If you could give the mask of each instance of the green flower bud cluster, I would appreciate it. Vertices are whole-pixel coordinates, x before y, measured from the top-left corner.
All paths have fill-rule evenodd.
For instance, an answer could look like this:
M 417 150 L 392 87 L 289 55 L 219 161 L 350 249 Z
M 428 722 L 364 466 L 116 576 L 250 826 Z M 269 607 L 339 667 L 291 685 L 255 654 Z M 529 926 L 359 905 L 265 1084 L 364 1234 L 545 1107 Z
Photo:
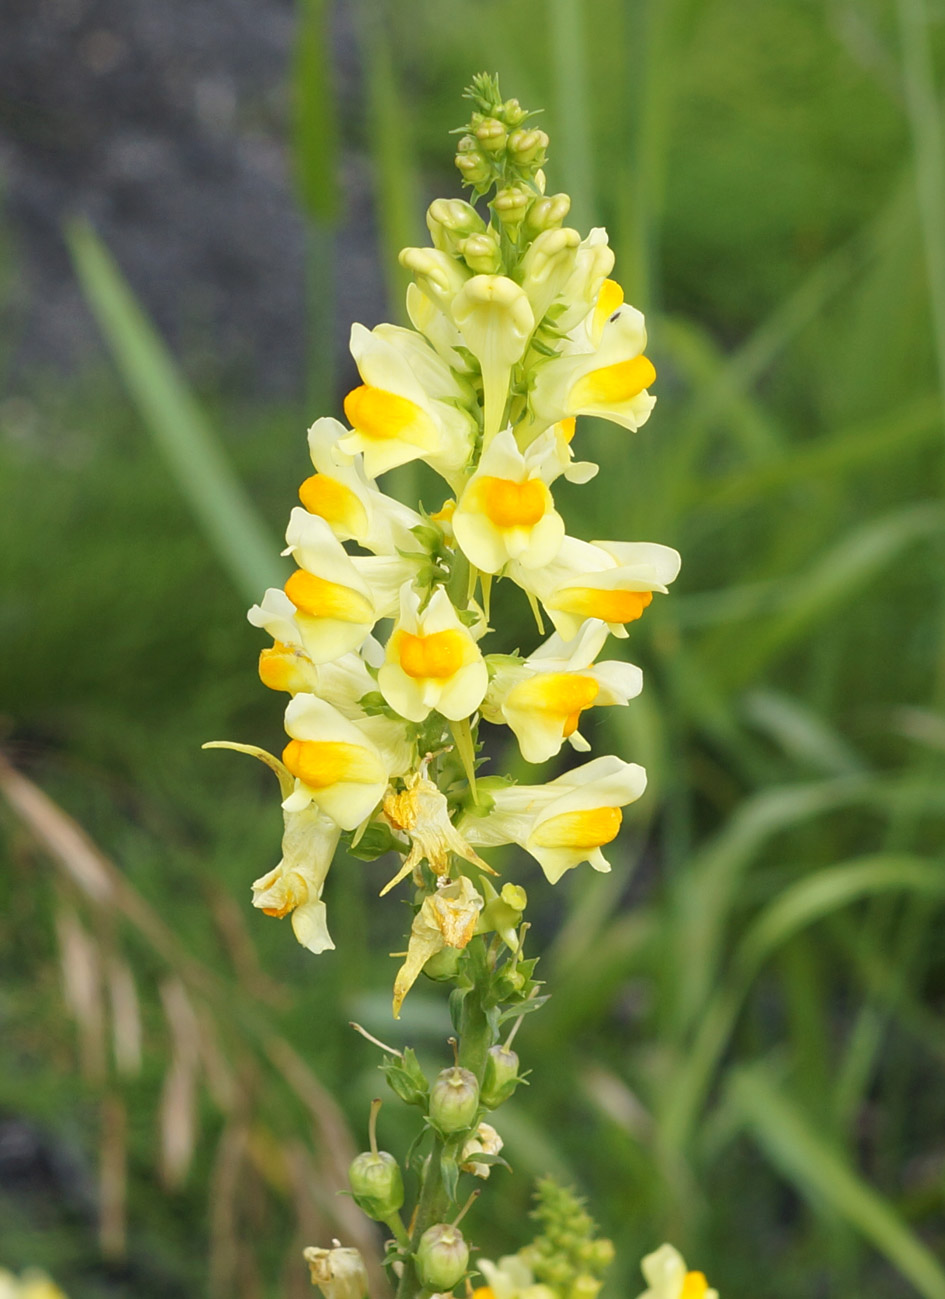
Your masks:
M 543 1178 L 536 1184 L 536 1207 L 532 1214 L 544 1230 L 532 1243 L 521 1250 L 519 1255 L 532 1271 L 536 1280 L 551 1287 L 564 1299 L 594 1299 L 603 1284 L 603 1274 L 614 1259 L 614 1248 L 610 1240 L 598 1237 L 596 1225 L 584 1209 L 583 1202 L 572 1190 L 561 1187 L 550 1178 Z
M 465 94 L 475 107 L 458 145 L 455 161 L 465 183 L 471 186 L 477 196 L 485 194 L 494 184 L 502 190 L 496 201 L 496 212 L 509 214 L 499 216 L 501 220 L 520 221 L 530 200 L 541 187 L 538 174 L 546 159 L 548 136 L 543 130 L 525 126 L 530 115 L 516 99 L 501 100 L 497 77 L 479 73 Z

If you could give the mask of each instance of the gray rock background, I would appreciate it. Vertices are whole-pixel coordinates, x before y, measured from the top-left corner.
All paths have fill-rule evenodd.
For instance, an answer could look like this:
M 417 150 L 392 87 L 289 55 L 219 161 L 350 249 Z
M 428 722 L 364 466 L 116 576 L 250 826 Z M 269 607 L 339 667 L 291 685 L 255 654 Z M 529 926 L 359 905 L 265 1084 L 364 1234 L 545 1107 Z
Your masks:
M 76 285 L 61 234 L 63 222 L 79 213 L 89 218 L 116 257 L 132 286 L 193 375 L 232 388 L 293 395 L 301 391 L 304 347 L 305 231 L 293 191 L 287 144 L 290 110 L 287 81 L 295 21 L 292 0 L 2 0 L 0 7 L 0 198 L 13 272 L 2 302 L 5 336 L 18 370 L 78 368 L 102 346 Z M 376 321 L 384 310 L 371 216 L 369 166 L 359 155 L 346 151 L 342 178 L 345 208 L 335 266 L 344 279 L 335 344 L 344 354 L 350 320 Z M 346 103 L 357 107 L 357 56 L 344 5 L 334 7 L 335 89 Z

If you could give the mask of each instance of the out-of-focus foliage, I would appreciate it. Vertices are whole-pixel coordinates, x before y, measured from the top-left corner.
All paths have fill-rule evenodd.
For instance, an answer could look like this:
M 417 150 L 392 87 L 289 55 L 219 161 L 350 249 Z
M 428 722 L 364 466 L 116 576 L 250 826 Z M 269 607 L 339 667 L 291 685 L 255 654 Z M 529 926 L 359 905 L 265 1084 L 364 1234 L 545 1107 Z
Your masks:
M 945 214 L 922 75 L 938 54 L 918 0 L 745 5 L 738 0 L 411 1 L 357 6 L 368 110 L 360 123 L 339 115 L 344 147 L 372 153 L 390 291 L 399 283 L 390 252 L 420 225 L 416 177 L 459 191 L 443 174 L 460 89 L 479 66 L 498 69 L 507 93 L 547 106 L 551 189 L 573 188 L 580 220 L 607 222 L 628 298 L 647 310 L 660 404 L 638 437 L 585 423 L 578 448 L 603 465 L 589 518 L 563 489 L 561 509 L 579 536 L 653 537 L 683 552 L 682 589 L 648 613 L 627 650 L 647 671 L 647 693 L 627 710 L 602 710 L 603 741 L 650 770 L 649 796 L 628 819 L 620 867 L 608 878 L 577 872 L 538 905 L 536 944 L 554 998 L 516 1042 L 532 1080 L 502 1133 L 515 1181 L 497 1169 L 477 1210 L 491 1256 L 513 1249 L 530 1174 L 550 1171 L 577 1184 L 620 1253 L 612 1293 L 635 1293 L 639 1257 L 669 1235 L 725 1295 L 804 1299 L 812 1295 L 944 1296 L 945 1120 L 945 907 L 945 600 L 942 490 L 944 341 L 931 314 Z M 163 953 L 125 908 L 93 905 L 8 805 L 0 805 L 6 856 L 0 883 L 0 1121 L 41 1151 L 0 1194 L 0 1264 L 41 1263 L 75 1299 L 108 1294 L 305 1294 L 298 1241 L 339 1229 L 328 1183 L 334 1139 L 312 1129 L 290 1057 L 268 1049 L 260 1024 L 304 1059 L 362 1135 L 368 1100 L 378 1091 L 377 1052 L 346 1027 L 352 1017 L 385 1040 L 423 1047 L 449 1030 L 434 986 L 392 1033 L 386 991 L 404 923 L 394 907 L 375 904 L 384 862 L 331 873 L 339 951 L 314 959 L 248 907 L 248 886 L 275 858 L 279 829 L 262 771 L 197 746 L 217 736 L 266 737 L 278 749 L 278 710 L 253 677 L 258 637 L 243 621 L 243 604 L 110 371 L 52 385 L 39 374 L 0 408 L 0 538 L 3 750 L 84 828 L 175 936 Z M 264 521 L 274 530 L 305 468 L 304 425 L 326 410 L 236 406 L 224 391 L 201 398 Z M 101 1037 L 123 1003 L 100 979 L 111 968 L 131 971 L 142 1009 L 141 1070 L 103 1065 Z M 312 235 L 312 325 L 331 329 L 322 282 L 340 212 L 322 203 Z M 193 1108 L 193 1165 L 186 1171 L 188 1132 L 161 1126 L 161 1095 L 174 1086 Z M 214 1034 L 229 1093 L 205 1057 Z M 313 142 L 298 132 L 303 190 Z M 316 60 L 315 25 L 297 69 Z M 102 1221 L 97 1170 L 112 1198 Z M 64 999 L 56 969 L 72 971 Z M 101 1264 L 96 1232 L 115 1261 Z

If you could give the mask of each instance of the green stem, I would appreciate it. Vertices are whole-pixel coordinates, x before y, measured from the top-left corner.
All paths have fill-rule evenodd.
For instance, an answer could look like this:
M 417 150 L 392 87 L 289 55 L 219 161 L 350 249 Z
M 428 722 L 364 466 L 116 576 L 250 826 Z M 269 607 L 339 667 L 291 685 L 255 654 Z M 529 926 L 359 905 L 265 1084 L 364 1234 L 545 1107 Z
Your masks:
M 406 1251 L 410 1251 L 412 1242 L 399 1213 L 395 1211 L 388 1217 L 383 1220 L 398 1244 Z
M 396 1299 L 415 1299 L 421 1288 L 414 1261 L 414 1255 L 423 1234 L 429 1227 L 445 1220 L 448 1207 L 448 1201 L 442 1175 L 442 1140 L 437 1136 L 422 1177 L 420 1195 L 415 1216 L 413 1233 L 407 1243 L 410 1252 L 404 1262 L 404 1268 L 396 1292 Z
M 469 1070 L 481 1081 L 487 1055 L 491 1046 L 495 1044 L 495 1038 L 487 1019 L 478 987 L 474 987 L 468 994 L 463 1003 L 458 1058 L 460 1066 Z

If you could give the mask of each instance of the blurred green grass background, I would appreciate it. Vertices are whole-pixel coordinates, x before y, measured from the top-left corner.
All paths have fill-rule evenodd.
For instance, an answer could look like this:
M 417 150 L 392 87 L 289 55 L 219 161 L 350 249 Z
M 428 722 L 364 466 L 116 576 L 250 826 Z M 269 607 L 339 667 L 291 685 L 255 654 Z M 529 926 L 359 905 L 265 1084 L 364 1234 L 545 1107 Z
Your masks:
M 436 987 L 416 990 L 399 1027 L 389 1024 L 389 984 L 406 912 L 375 900 L 385 864 L 337 863 L 327 893 L 338 951 L 315 960 L 248 905 L 248 884 L 276 860 L 280 817 L 269 774 L 198 745 L 224 736 L 279 749 L 281 708 L 253 674 L 259 642 L 243 611 L 277 563 L 277 539 L 306 467 L 304 428 L 318 414 L 338 411 L 342 392 L 326 345 L 346 283 L 333 254 L 344 212 L 338 170 L 348 150 L 370 153 L 390 319 L 401 315 L 398 247 L 423 240 L 421 194 L 456 193 L 446 130 L 463 117 L 458 92 L 479 67 L 498 70 L 505 93 L 546 108 L 550 189 L 572 192 L 576 224 L 606 223 L 627 297 L 647 312 L 660 404 L 639 436 L 583 420 L 578 448 L 603 466 L 592 487 L 560 493 L 571 533 L 664 541 L 684 554 L 681 582 L 634 630 L 627 650 L 647 673 L 643 698 L 596 721 L 595 746 L 647 765 L 650 791 L 628 820 L 611 877 L 574 871 L 552 895 L 521 860 L 502 867 L 528 886 L 551 1001 L 518 1038 L 533 1083 L 502 1129 L 516 1178 L 496 1170 L 477 1210 L 477 1238 L 492 1257 L 518 1247 L 530 1176 L 551 1170 L 579 1187 L 619 1251 L 608 1295 L 637 1293 L 639 1257 L 669 1236 L 727 1297 L 945 1296 L 945 907 L 945 600 L 942 497 L 945 394 L 945 194 L 941 145 L 943 12 L 917 0 L 788 1 L 749 7 L 737 0 L 414 1 L 356 6 L 364 117 L 340 111 L 324 2 L 299 0 L 293 82 L 296 185 L 309 230 L 311 359 L 305 405 L 188 387 L 186 356 L 176 370 L 87 226 L 70 233 L 76 267 L 116 360 L 66 380 L 32 373 L 0 408 L 0 537 L 3 752 L 83 828 L 118 870 L 104 902 L 49 847 L 56 811 L 0 805 L 5 864 L 0 879 L 0 1114 L 28 1125 L 40 1153 L 18 1181 L 0 1187 L 0 1264 L 46 1266 L 72 1295 L 304 1295 L 298 1247 L 346 1230 L 336 1176 L 350 1139 L 317 1088 L 334 1094 L 360 1145 L 378 1057 L 347 1020 L 436 1060 L 447 1022 Z M 388 1105 L 384 1144 L 402 1154 L 411 1134 Z

